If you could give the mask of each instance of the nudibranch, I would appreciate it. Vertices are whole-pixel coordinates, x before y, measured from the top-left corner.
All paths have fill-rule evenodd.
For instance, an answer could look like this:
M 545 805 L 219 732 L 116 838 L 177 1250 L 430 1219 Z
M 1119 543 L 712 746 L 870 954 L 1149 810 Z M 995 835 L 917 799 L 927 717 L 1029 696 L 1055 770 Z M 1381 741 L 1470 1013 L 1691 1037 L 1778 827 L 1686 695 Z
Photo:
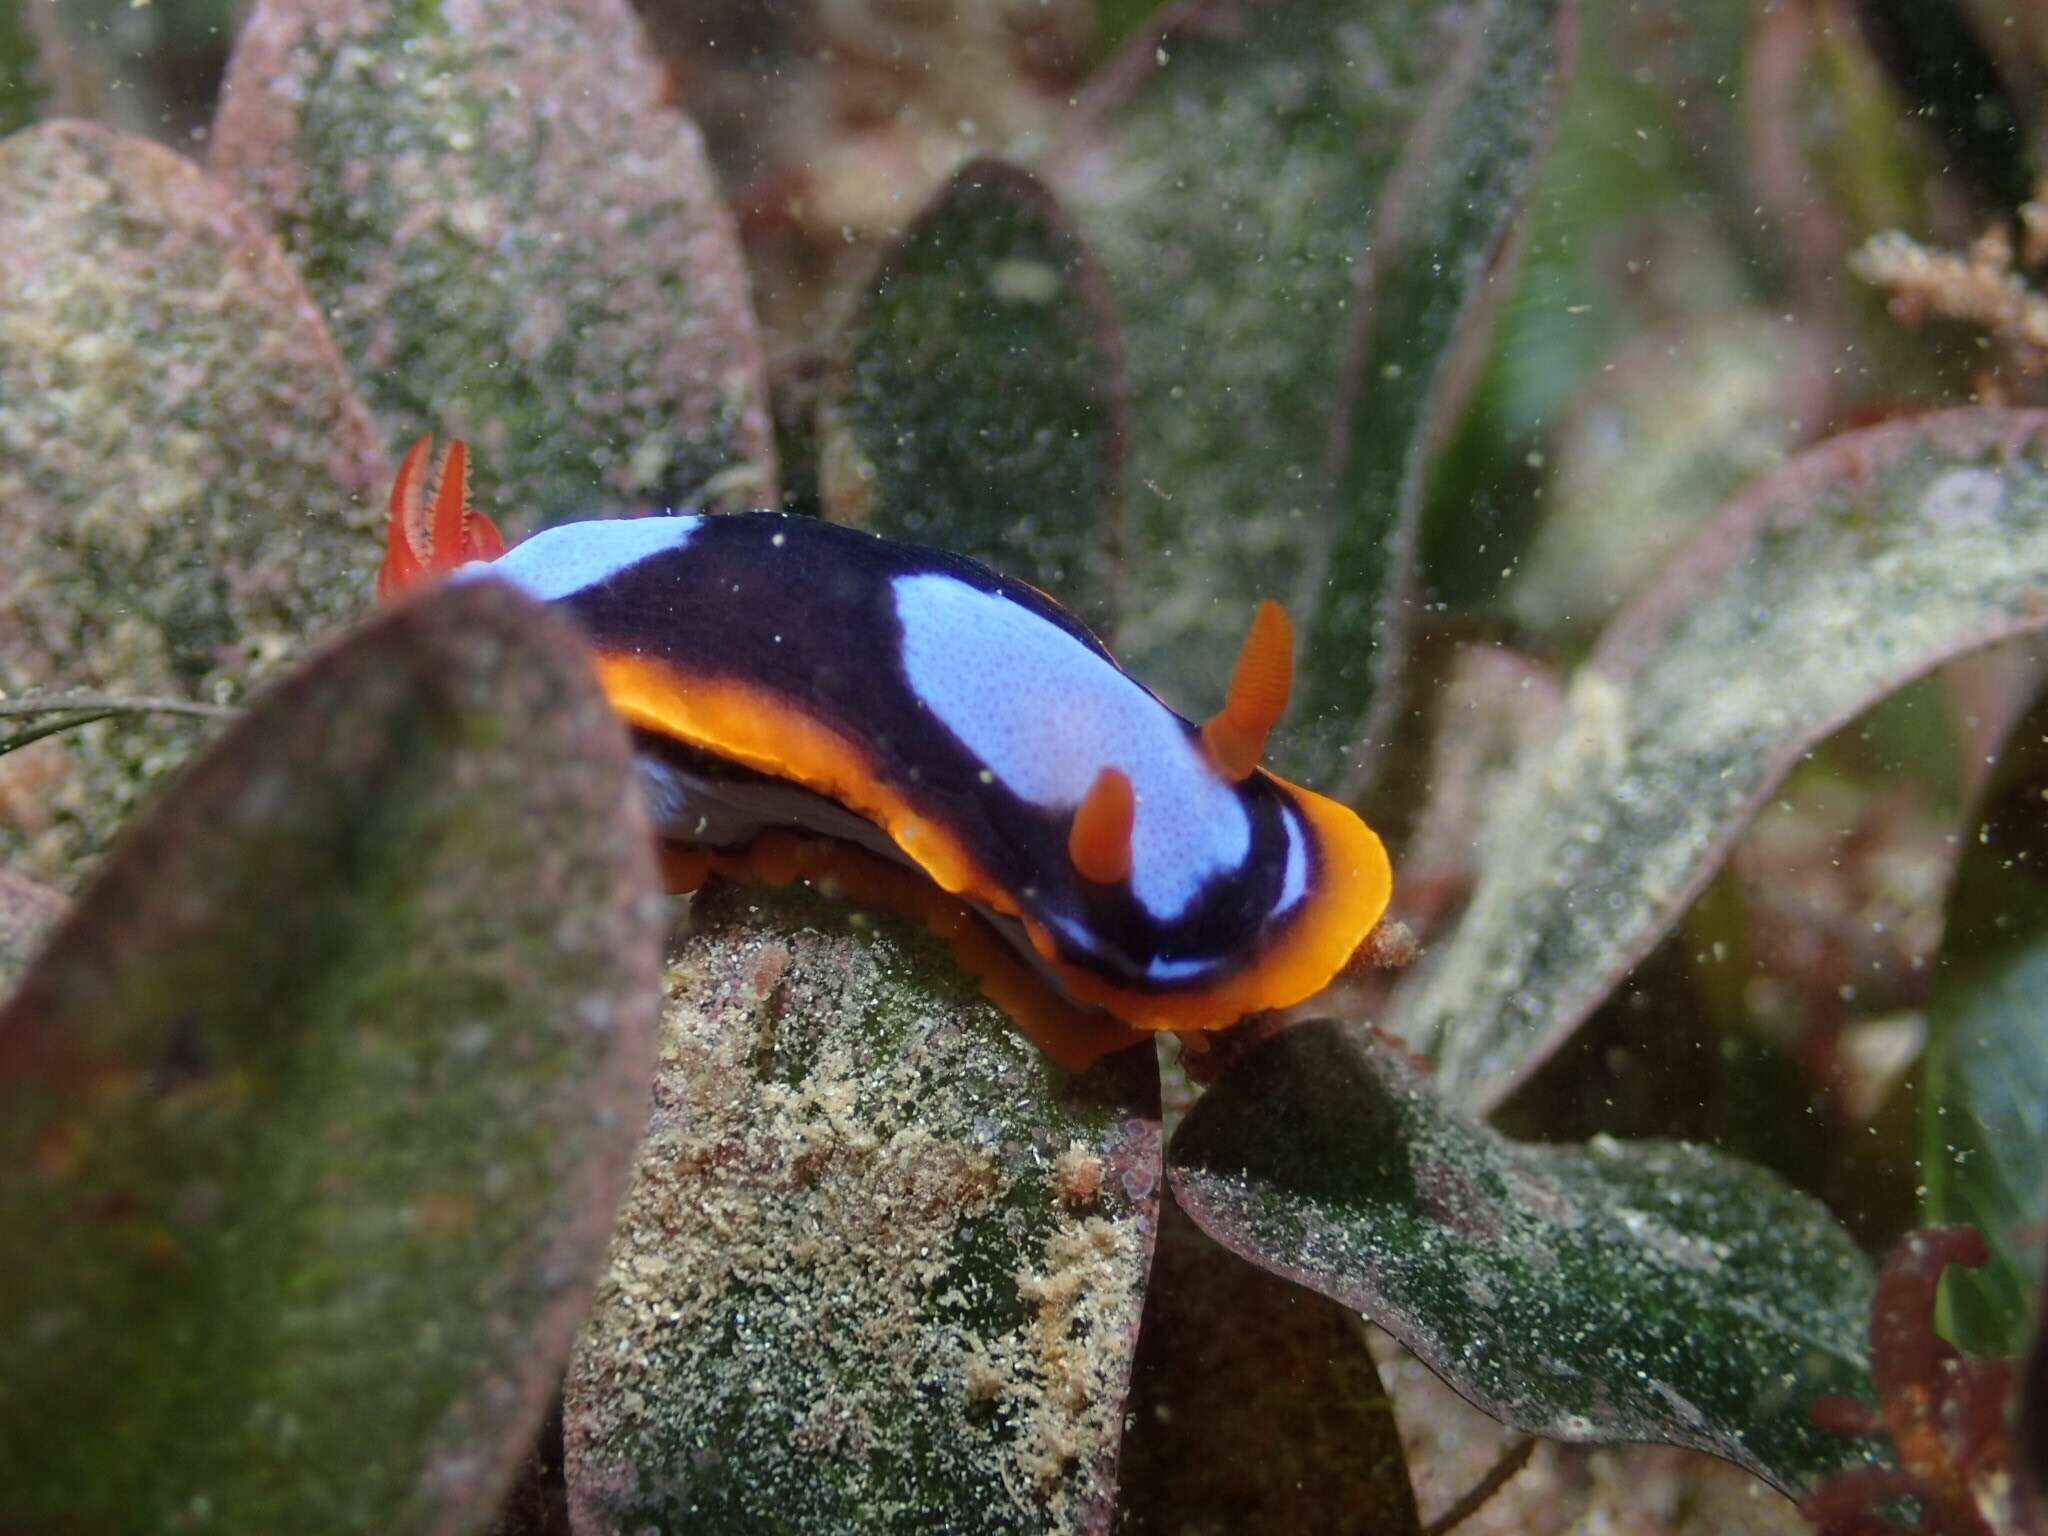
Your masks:
M 430 444 L 422 438 L 398 474 L 380 594 L 389 596 L 440 570 L 502 579 L 573 616 L 591 643 L 603 691 L 630 727 L 673 883 L 687 889 L 712 876 L 759 883 L 835 879 L 851 898 L 910 911 L 950 936 L 967 967 L 1054 1059 L 1079 1066 L 1152 1030 L 1207 1031 L 1308 998 L 1343 969 L 1379 920 L 1392 877 L 1381 841 L 1352 810 L 1259 768 L 1264 742 L 1286 706 L 1292 673 L 1292 630 L 1279 604 L 1260 606 L 1221 711 L 1197 727 L 1125 672 L 1098 638 L 1049 596 L 970 559 L 792 513 L 667 514 L 554 525 L 510 549 L 468 503 L 463 445 L 452 445 L 431 499 L 423 491 Z M 1057 993 L 1047 1006 L 1032 1004 L 1019 958 Z

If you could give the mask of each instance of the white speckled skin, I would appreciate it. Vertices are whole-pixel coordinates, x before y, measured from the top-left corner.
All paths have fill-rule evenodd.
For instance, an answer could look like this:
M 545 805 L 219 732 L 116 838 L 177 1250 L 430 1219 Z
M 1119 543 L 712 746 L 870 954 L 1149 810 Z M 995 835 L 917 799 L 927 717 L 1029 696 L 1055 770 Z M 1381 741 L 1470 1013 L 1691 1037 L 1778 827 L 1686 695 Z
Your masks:
M 539 601 L 557 601 L 612 577 L 653 555 L 684 548 L 703 520 L 697 515 L 678 515 L 571 523 L 543 530 L 488 564 L 478 563 L 462 568 L 461 576 L 488 573 L 508 580 Z
M 892 585 L 903 636 L 902 665 L 908 682 L 933 713 L 1013 794 L 1037 806 L 1065 811 L 1079 805 L 1101 768 L 1112 765 L 1130 777 L 1136 800 L 1131 885 L 1134 896 L 1158 921 L 1171 922 L 1184 915 L 1209 879 L 1238 870 L 1250 851 L 1250 826 L 1233 786 L 1223 779 L 1182 723 L 1135 681 L 1102 662 L 1077 639 L 1009 601 L 944 574 L 898 576 Z

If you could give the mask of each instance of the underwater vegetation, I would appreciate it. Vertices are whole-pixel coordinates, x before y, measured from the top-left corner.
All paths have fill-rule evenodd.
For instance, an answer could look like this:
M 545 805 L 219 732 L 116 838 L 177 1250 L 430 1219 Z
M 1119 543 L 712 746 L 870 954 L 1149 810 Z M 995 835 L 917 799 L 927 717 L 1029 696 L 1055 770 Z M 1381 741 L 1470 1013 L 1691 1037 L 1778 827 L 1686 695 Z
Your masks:
M 974 0 L 865 6 L 574 0 L 0 0 L 0 1529 L 9 1532 L 1921 1532 L 1993 1536 L 2048 1530 L 2048 987 L 2048 19 L 2015 0 Z M 507 541 L 662 509 L 823 519 L 980 560 L 1082 619 L 1165 705 L 1211 733 L 1233 784 L 1264 763 L 1378 830 L 1394 866 L 1387 916 L 1327 989 L 1225 1029 L 1051 1056 L 973 959 L 980 918 L 930 885 L 892 909 L 814 850 L 694 855 L 660 838 L 602 632 L 503 580 L 429 581 L 377 603 L 388 499 L 427 518 L 422 434 L 467 443 L 466 490 Z M 1142 776 L 1053 847 L 1098 887 L 1130 879 Z M 887 645 L 771 588 L 748 602 L 818 655 Z M 1331 871 L 1285 859 L 1313 911 Z

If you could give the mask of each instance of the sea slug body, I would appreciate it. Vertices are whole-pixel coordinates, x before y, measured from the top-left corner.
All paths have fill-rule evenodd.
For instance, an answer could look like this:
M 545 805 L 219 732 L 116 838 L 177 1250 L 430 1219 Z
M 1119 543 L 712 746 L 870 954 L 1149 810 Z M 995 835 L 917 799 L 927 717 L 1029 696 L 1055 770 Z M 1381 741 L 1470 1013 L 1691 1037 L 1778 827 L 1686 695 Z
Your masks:
M 680 515 L 558 524 L 506 552 L 487 521 L 467 507 L 458 444 L 427 512 L 423 441 L 408 458 L 394 495 L 387 596 L 438 569 L 508 581 L 575 618 L 592 644 L 603 689 L 634 732 L 652 810 L 680 886 L 712 876 L 768 881 L 854 872 L 848 894 L 907 908 L 953 937 L 969 967 L 1014 1015 L 1029 1014 L 1009 959 L 957 915 L 969 909 L 1055 989 L 1069 1017 L 1018 1019 L 1062 1063 L 1076 1066 L 1149 1030 L 1208 1030 L 1307 998 L 1345 966 L 1382 914 L 1392 882 L 1382 843 L 1351 810 L 1256 767 L 1266 734 L 1286 705 L 1293 640 L 1283 610 L 1262 606 L 1222 711 L 1202 727 L 1179 717 L 1125 671 L 1089 631 L 1048 596 L 969 559 L 791 513 Z

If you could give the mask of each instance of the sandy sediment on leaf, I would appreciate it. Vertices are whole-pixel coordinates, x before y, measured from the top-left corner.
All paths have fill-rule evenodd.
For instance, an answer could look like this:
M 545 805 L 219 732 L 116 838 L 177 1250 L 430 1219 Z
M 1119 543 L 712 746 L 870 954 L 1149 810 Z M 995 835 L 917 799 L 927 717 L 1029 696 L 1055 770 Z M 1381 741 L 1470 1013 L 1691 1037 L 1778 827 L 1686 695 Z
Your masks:
M 1086 1530 L 1106 1510 L 1149 1237 L 1149 1218 L 1115 1177 L 1119 1117 L 1065 1097 L 1059 1075 L 913 936 L 812 903 L 819 924 L 728 925 L 718 908 L 671 968 L 659 1079 L 642 1164 L 568 1385 L 571 1493 L 600 1529 L 668 1528 L 685 1517 L 763 1529 Z

